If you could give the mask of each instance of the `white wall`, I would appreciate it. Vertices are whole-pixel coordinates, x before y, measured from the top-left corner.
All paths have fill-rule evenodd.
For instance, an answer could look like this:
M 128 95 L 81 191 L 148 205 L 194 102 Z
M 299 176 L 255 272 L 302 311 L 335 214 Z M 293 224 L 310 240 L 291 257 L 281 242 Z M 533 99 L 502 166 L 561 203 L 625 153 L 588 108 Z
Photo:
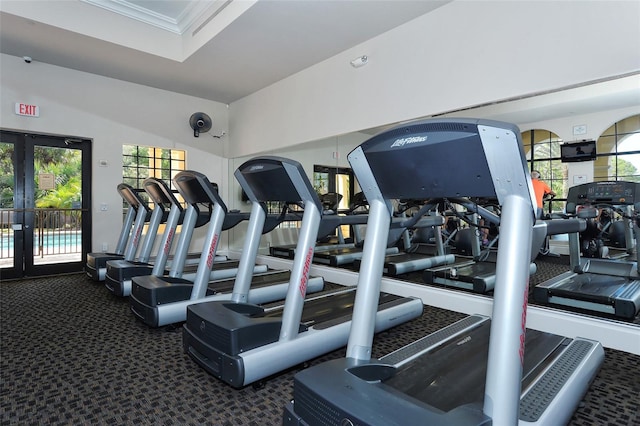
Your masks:
M 6 55 L 0 55 L 0 127 L 4 129 L 87 138 L 92 140 L 93 154 L 92 177 L 93 251 L 101 251 L 104 241 L 113 250 L 122 223 L 121 200 L 115 189 L 122 180 L 122 144 L 134 144 L 187 150 L 187 167 L 207 174 L 210 180 L 219 184 L 224 199 L 228 185 L 228 162 L 224 157 L 224 139 L 215 139 L 205 134 L 195 139 L 188 123 L 189 116 L 196 111 L 204 111 L 214 119 L 213 135 L 228 129 L 228 109 L 225 104 L 214 102 L 36 62 L 27 65 L 21 58 Z M 40 108 L 40 118 L 33 118 L 14 115 L 14 102 L 37 104 Z M 98 211 L 100 203 L 106 203 L 110 209 L 106 212 Z M 97 166 L 102 159 L 108 163 L 107 167 Z
M 455 1 L 397 28 L 313 66 L 230 105 L 230 132 L 234 139 L 229 151 L 231 157 L 245 156 L 271 148 L 275 149 L 386 124 L 529 94 L 558 89 L 580 83 L 620 75 L 640 69 L 640 24 L 640 2 L 630 1 Z M 370 63 L 359 69 L 351 68 L 349 60 L 364 54 L 368 55 Z

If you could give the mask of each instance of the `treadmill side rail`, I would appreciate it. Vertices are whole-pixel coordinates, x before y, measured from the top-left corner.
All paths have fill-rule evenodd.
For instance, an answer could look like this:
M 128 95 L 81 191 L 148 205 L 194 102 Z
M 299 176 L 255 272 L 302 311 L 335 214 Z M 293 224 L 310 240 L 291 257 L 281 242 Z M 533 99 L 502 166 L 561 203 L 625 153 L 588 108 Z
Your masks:
M 549 366 L 533 385 L 524 391 L 520 401 L 519 414 L 519 425 L 526 425 L 567 424 L 599 370 L 604 360 L 604 349 L 599 342 L 581 338 L 575 338 L 558 357 L 553 364 Z M 567 406 L 573 407 L 573 410 L 567 410 Z M 562 403 L 552 403 L 559 399 Z

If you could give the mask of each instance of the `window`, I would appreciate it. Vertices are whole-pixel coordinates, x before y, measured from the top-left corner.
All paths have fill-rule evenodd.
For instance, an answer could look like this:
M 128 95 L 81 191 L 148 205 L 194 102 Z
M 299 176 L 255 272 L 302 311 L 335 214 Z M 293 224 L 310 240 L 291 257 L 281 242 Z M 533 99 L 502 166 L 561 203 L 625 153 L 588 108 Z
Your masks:
M 185 151 L 180 150 L 130 145 L 123 145 L 123 182 L 137 189 L 142 189 L 144 180 L 149 177 L 155 177 L 165 181 L 173 188 L 172 178 L 180 171 L 185 170 Z
M 635 115 L 617 122 L 603 132 L 596 142 L 596 148 L 597 155 L 593 165 L 593 181 L 615 181 L 619 180 L 640 182 L 640 115 Z M 522 139 L 525 153 L 531 170 L 538 170 L 543 178 L 558 195 L 549 205 L 549 211 L 562 211 L 569 185 L 568 179 L 570 163 L 563 164 L 560 160 L 560 145 L 562 141 L 558 136 L 547 130 L 535 129 L 522 133 Z
M 640 115 L 636 115 L 619 121 L 603 132 L 597 141 L 597 148 L 598 156 L 594 164 L 594 181 L 616 180 L 640 182 Z
M 167 183 L 171 189 L 175 190 L 172 179 L 180 171 L 185 170 L 185 151 L 153 147 L 149 147 L 130 145 L 123 145 L 123 182 L 138 190 L 144 200 L 148 200 L 147 195 L 143 188 L 143 181 L 149 177 L 155 177 L 161 179 Z M 123 199 L 123 212 L 126 212 L 128 206 Z M 182 197 L 176 192 L 176 197 L 178 201 L 183 202 Z
M 541 129 L 534 129 L 522 133 L 522 138 L 524 149 L 530 169 L 539 171 L 543 180 L 548 184 L 557 195 L 555 199 L 549 203 L 545 210 L 552 211 L 563 211 L 568 189 L 567 166 L 560 161 L 560 147 L 562 140 L 557 135 L 550 131 Z

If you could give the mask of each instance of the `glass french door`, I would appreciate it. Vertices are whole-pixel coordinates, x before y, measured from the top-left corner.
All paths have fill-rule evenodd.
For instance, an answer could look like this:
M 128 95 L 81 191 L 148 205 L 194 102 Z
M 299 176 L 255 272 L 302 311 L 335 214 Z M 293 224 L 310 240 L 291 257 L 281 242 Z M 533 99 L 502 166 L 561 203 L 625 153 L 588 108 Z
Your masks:
M 4 279 L 82 271 L 86 255 L 91 246 L 90 184 L 91 180 L 91 145 L 90 140 L 0 131 L 0 164 L 2 172 L 0 176 L 0 279 Z

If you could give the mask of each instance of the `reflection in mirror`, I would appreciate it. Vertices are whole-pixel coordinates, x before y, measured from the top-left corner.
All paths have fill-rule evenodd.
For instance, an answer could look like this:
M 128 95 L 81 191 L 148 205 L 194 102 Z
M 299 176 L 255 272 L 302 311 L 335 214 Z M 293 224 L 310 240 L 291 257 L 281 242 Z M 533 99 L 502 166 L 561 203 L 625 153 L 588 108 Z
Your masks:
M 640 114 L 638 114 L 619 121 L 615 123 L 601 134 L 597 141 L 597 151 L 599 154 L 594 165 L 594 180 L 622 180 L 640 182 Z
M 562 142 L 558 135 L 550 131 L 541 129 L 533 129 L 522 133 L 522 139 L 525 155 L 531 171 L 535 170 L 539 172 L 542 180 L 548 184 L 556 195 L 557 193 L 557 198 L 547 201 L 544 207 L 544 211 L 549 214 L 563 211 L 568 188 L 567 181 L 566 164 L 561 163 L 560 158 L 560 145 Z
M 586 182 L 617 180 L 640 181 L 640 107 L 637 103 L 640 76 L 633 76 L 611 81 L 529 97 L 446 113 L 439 116 L 484 118 L 516 123 L 521 129 L 524 152 L 531 168 L 539 171 L 558 196 L 544 207 L 546 212 L 556 214 L 564 213 L 566 196 L 570 187 Z M 358 190 L 357 181 L 352 189 L 351 182 L 341 181 L 339 171 L 349 168 L 346 155 L 361 143 L 394 124 L 388 123 L 376 128 L 315 141 L 262 154 L 281 156 L 294 159 L 301 163 L 320 192 L 330 190 L 330 182 L 335 185 L 335 192 L 344 193 L 343 204 Z M 597 156 L 595 160 L 576 163 L 562 163 L 560 152 L 560 144 L 580 141 L 584 139 L 597 140 Z M 563 259 L 568 255 L 567 236 L 552 238 L 550 252 L 564 256 L 560 258 L 549 256 L 540 257 L 540 262 L 549 262 L 555 274 L 567 267 Z M 297 226 L 286 229 L 278 229 L 261 239 L 261 254 L 267 254 L 270 246 L 296 242 Z M 248 210 L 249 206 L 242 200 L 239 186 L 233 177 L 234 170 L 246 160 L 261 154 L 230 160 L 231 194 L 236 198 L 228 202 L 233 209 Z M 235 229 L 230 232 L 229 248 L 237 251 L 242 245 L 244 229 Z M 547 278 L 533 274 L 531 284 Z M 329 177 L 331 168 L 335 173 L 336 181 Z M 633 322 L 637 324 L 640 320 L 636 318 Z M 537 303 L 531 298 L 530 303 Z
M 343 197 L 339 209 L 348 209 L 351 195 L 358 190 L 357 183 L 349 172 L 350 167 L 346 157 L 349 152 L 372 135 L 358 132 L 352 134 L 339 136 L 311 142 L 287 149 L 277 150 L 231 160 L 229 171 L 230 193 L 235 199 L 229 201 L 231 208 L 247 211 L 250 207 L 247 202 L 242 200 L 241 189 L 233 176 L 234 171 L 243 163 L 249 159 L 261 155 L 272 155 L 295 159 L 300 162 L 320 194 L 331 191 L 340 193 Z M 285 223 L 269 234 L 263 235 L 260 246 L 260 254 L 268 254 L 270 246 L 293 244 L 297 239 L 298 223 Z M 229 231 L 229 249 L 238 251 L 242 246 L 246 228 L 238 226 Z M 347 235 L 351 235 L 349 230 L 341 228 Z M 319 174 L 316 179 L 315 170 L 320 170 Z M 327 181 L 322 181 L 324 176 Z

